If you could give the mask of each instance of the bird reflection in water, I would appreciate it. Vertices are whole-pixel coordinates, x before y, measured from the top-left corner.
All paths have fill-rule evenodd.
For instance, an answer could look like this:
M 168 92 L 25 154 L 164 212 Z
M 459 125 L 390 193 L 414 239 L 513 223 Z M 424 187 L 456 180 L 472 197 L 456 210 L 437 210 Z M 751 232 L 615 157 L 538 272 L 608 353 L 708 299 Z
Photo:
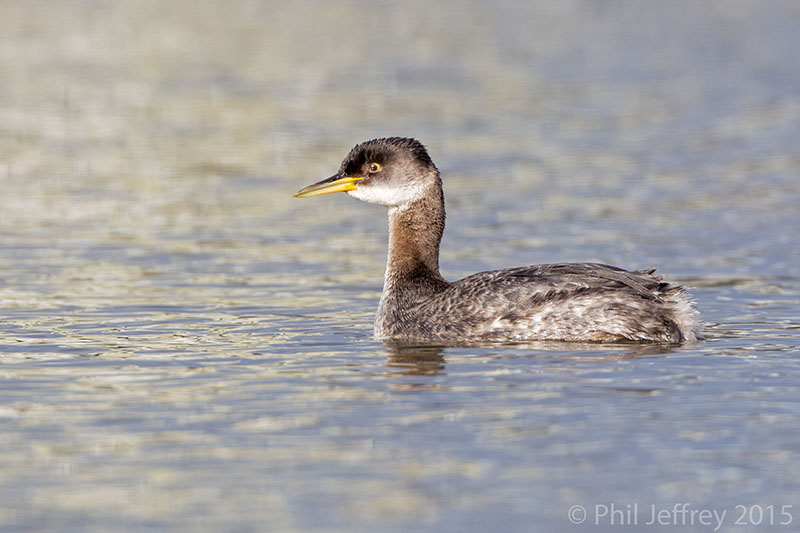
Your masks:
M 470 349 L 482 351 L 481 356 L 492 359 L 527 358 L 535 359 L 539 358 L 556 359 L 560 361 L 580 361 L 590 359 L 595 360 L 599 357 L 618 361 L 643 357 L 656 357 L 666 355 L 677 351 L 675 346 L 646 343 L 616 343 L 612 344 L 590 343 L 566 343 L 554 341 L 542 341 L 522 344 L 497 344 L 469 345 Z M 405 375 L 435 375 L 445 370 L 445 359 L 443 352 L 449 346 L 439 345 L 409 344 L 386 341 L 387 353 L 387 367 L 405 369 Z M 449 348 L 459 349 L 458 345 Z
M 405 373 L 411 375 L 433 375 L 437 374 L 445 369 L 445 360 L 442 354 L 445 348 L 444 346 L 434 345 L 416 345 L 393 343 L 386 343 L 389 354 L 386 366 L 405 369 Z

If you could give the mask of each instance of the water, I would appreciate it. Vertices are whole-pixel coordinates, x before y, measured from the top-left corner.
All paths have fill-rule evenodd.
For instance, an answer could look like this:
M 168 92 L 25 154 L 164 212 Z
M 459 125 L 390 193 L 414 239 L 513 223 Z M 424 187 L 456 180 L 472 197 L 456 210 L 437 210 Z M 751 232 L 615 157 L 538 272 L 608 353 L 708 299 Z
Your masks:
M 444 3 L 97 2 L 77 1 L 0 4 L 0 529 L 8 531 L 170 530 L 175 531 L 532 531 L 644 529 L 714 530 L 718 523 L 699 511 L 722 515 L 722 531 L 792 531 L 800 521 L 800 404 L 796 386 L 800 377 L 800 70 L 796 58 L 800 10 L 794 2 L 644 3 L 628 2 Z M 371 340 L 371 323 L 381 286 L 386 240 L 385 211 L 339 195 L 293 201 L 292 192 L 333 172 L 352 144 L 379 135 L 412 135 L 424 140 L 444 175 L 448 210 L 441 269 L 450 280 L 483 269 L 556 261 L 601 261 L 633 268 L 656 266 L 671 279 L 690 285 L 707 324 L 705 342 L 676 348 L 538 343 L 521 346 L 392 348 Z M 668 514 L 649 526 L 653 507 Z

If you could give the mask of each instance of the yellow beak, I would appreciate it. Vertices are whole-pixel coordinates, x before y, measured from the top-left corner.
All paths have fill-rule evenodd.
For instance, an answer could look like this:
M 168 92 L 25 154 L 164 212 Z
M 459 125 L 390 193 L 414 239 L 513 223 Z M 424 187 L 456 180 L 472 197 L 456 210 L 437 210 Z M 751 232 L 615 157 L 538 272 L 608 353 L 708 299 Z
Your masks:
M 294 194 L 294 198 L 303 198 L 338 192 L 343 192 L 357 189 L 356 188 L 355 182 L 365 179 L 362 177 L 340 177 L 336 175 L 329 178 L 308 186 Z

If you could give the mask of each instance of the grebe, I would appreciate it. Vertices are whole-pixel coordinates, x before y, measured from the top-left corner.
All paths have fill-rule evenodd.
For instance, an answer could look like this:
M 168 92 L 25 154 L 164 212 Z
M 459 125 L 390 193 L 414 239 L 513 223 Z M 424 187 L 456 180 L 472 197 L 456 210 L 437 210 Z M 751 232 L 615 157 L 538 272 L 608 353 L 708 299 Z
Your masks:
M 439 172 L 422 144 L 415 139 L 393 137 L 370 140 L 356 145 L 343 161 L 336 175 L 299 190 L 294 196 L 300 198 L 343 191 L 357 199 L 387 207 L 389 220 L 389 250 L 383 290 L 375 320 L 374 333 L 378 340 L 465 342 L 513 342 L 543 340 L 616 342 L 631 341 L 676 343 L 701 339 L 699 314 L 683 287 L 662 281 L 663 277 L 654 275 L 655 269 L 632 271 L 597 263 L 544 264 L 477 273 L 455 282 L 447 282 L 439 272 L 439 249 L 445 223 L 444 196 Z

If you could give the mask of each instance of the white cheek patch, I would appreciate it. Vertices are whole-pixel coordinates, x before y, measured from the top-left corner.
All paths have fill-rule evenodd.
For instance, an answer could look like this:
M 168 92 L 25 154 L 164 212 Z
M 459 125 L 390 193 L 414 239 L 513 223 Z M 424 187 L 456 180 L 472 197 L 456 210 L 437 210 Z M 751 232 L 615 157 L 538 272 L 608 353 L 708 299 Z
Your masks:
M 424 191 L 421 186 L 409 184 L 400 187 L 377 183 L 363 184 L 356 183 L 356 190 L 347 191 L 347 194 L 359 200 L 380 205 L 387 207 L 399 207 L 410 203 L 423 196 Z

